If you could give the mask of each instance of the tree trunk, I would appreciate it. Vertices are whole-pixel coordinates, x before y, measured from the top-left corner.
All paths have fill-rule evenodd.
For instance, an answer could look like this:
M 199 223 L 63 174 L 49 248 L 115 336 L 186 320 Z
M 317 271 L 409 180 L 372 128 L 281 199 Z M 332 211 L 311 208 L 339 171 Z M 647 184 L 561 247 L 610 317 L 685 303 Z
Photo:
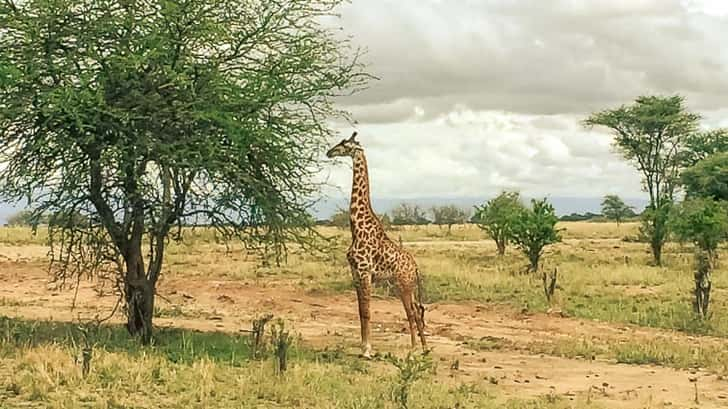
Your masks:
M 662 258 L 661 260 L 663 243 L 662 240 L 654 236 L 651 241 L 651 248 L 655 265 L 658 266 L 662 266 Z
M 506 248 L 506 242 L 503 240 L 496 240 L 497 247 L 497 251 L 499 256 L 503 256 L 505 254 Z
M 698 250 L 696 254 L 696 271 L 694 275 L 695 280 L 694 301 L 693 305 L 695 313 L 706 319 L 708 316 L 708 310 L 710 299 L 710 293 L 712 285 L 710 274 L 712 267 L 712 255 L 708 251 Z
M 146 278 L 140 245 L 139 247 L 128 252 L 125 257 L 126 261 L 125 290 L 125 297 L 127 309 L 127 329 L 131 335 L 140 337 L 142 343 L 147 344 L 151 341 L 152 331 L 152 320 L 154 308 L 154 284 Z
M 541 256 L 540 252 L 538 253 L 533 253 L 529 254 L 530 269 L 529 270 L 530 273 L 534 273 L 538 272 L 539 268 L 540 256 Z

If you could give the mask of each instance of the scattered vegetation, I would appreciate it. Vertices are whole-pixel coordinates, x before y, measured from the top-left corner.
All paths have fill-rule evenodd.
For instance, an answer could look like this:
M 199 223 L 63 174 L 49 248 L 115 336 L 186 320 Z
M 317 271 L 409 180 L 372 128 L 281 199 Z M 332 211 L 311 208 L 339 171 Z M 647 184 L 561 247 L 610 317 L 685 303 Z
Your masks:
M 289 352 L 295 339 L 285 327 L 285 322 L 279 318 L 271 330 L 271 341 L 273 348 L 276 365 L 276 373 L 280 375 L 284 373 L 288 368 L 288 360 Z
M 393 387 L 392 396 L 393 400 L 400 409 L 409 409 L 409 403 L 410 391 L 414 383 L 424 378 L 433 368 L 432 357 L 428 354 L 421 354 L 413 352 L 409 352 L 403 359 L 390 354 L 384 357 L 387 361 L 397 368 L 397 377 Z
M 441 226 L 445 225 L 448 229 L 448 233 L 450 235 L 453 225 L 466 223 L 468 221 L 469 217 L 468 213 L 464 210 L 454 205 L 448 205 L 444 206 L 433 206 L 430 211 L 432 215 L 433 224 Z
M 552 205 L 548 203 L 546 199 L 538 200 L 531 200 L 531 208 L 522 207 L 513 220 L 510 229 L 510 238 L 513 242 L 526 256 L 529 262 L 529 272 L 538 272 L 540 265 L 540 261 L 546 246 L 562 241 L 561 235 L 555 225 L 559 222 Z
M 481 206 L 477 207 L 472 220 L 495 241 L 499 255 L 504 255 L 508 244 L 512 237 L 512 229 L 516 220 L 520 215 L 523 209 L 519 193 L 515 192 L 502 192 L 500 195 Z

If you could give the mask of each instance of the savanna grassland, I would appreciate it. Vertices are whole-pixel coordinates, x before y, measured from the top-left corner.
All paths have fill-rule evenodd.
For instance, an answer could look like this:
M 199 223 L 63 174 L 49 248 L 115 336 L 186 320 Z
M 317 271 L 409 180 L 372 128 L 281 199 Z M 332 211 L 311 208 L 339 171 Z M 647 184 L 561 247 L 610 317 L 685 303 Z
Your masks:
M 388 233 L 415 255 L 425 278 L 429 342 L 434 349 L 428 358 L 406 357 L 409 345 L 403 308 L 387 287 L 378 287 L 372 310 L 375 359 L 367 362 L 358 356 L 359 324 L 345 253 L 349 231 L 326 227 L 320 232 L 333 238 L 332 248 L 319 254 L 291 249 L 285 264 L 263 266 L 260 259 L 238 247 L 225 247 L 209 230 L 186 231 L 183 243 L 171 243 L 156 301 L 154 344 L 144 348 L 128 336 L 118 316 L 97 327 L 88 323 L 95 316 L 107 316 L 118 300 L 109 283 L 92 276 L 65 290 L 48 281 L 45 235 L 22 228 L 0 228 L 0 408 L 171 408 L 182 407 L 219 408 L 402 408 L 404 393 L 409 408 L 720 408 L 728 405 L 728 278 L 720 265 L 713 276 L 712 318 L 702 322 L 692 312 L 692 247 L 673 242 L 667 246 L 663 267 L 650 266 L 648 245 L 636 241 L 638 224 L 561 223 L 564 241 L 546 251 L 543 268 L 558 271 L 558 285 L 553 302 L 547 304 L 539 277 L 524 275 L 526 260 L 512 247 L 503 258 L 496 255 L 496 246 L 475 226 L 454 226 L 451 233 L 435 226 L 402 228 Z M 272 338 L 280 341 L 281 324 L 290 347 L 287 371 L 279 373 Z M 266 314 L 274 315 L 265 332 L 264 345 L 253 353 L 252 321 Z

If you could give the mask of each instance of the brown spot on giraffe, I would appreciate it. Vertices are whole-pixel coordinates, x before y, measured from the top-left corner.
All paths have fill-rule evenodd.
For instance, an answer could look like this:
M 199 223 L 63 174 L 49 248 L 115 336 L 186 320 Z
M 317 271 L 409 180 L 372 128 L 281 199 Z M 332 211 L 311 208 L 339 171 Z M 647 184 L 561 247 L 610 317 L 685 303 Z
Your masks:
M 408 321 L 412 347 L 416 347 L 418 333 L 423 349 L 427 348 L 424 332 L 424 307 L 421 302 L 420 275 L 417 265 L 413 256 L 389 238 L 371 206 L 367 163 L 363 148 L 355 139 L 356 132 L 349 138 L 341 141 L 327 152 L 327 157 L 351 157 L 353 161 L 353 178 L 350 208 L 350 222 L 352 237 L 352 242 L 347 254 L 358 302 L 363 353 L 365 357 L 371 357 L 370 330 L 370 306 L 372 283 L 385 281 L 392 282 L 396 285 L 403 304 Z

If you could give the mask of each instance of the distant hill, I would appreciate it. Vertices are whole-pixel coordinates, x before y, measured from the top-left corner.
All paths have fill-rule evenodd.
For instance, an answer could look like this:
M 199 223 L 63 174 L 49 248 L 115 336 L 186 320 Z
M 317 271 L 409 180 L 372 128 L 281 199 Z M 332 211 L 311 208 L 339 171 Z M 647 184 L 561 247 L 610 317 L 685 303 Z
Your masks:
M 376 213 L 388 212 L 402 202 L 413 203 L 426 209 L 438 205 L 455 205 L 464 209 L 472 209 L 474 205 L 479 205 L 489 198 L 479 197 L 469 197 L 447 198 L 443 197 L 401 198 L 374 198 L 371 203 Z M 588 212 L 597 214 L 601 212 L 602 197 L 547 197 L 549 202 L 553 204 L 558 216 L 569 215 L 573 213 L 584 214 Z M 348 207 L 348 198 L 334 198 L 320 202 L 316 207 L 314 216 L 318 219 L 328 219 L 339 207 Z M 634 206 L 636 212 L 641 212 L 648 203 L 648 199 L 636 198 L 622 198 L 629 205 Z
M 476 205 L 482 204 L 487 198 L 481 197 L 460 197 L 456 198 L 436 197 L 423 197 L 419 198 L 373 198 L 373 204 L 374 210 L 379 213 L 388 212 L 402 202 L 412 203 L 427 209 L 436 205 L 455 205 L 465 209 L 471 209 Z M 573 213 L 583 214 L 588 212 L 600 214 L 602 197 L 548 197 L 549 201 L 553 204 L 559 216 L 569 215 Z M 313 211 L 316 219 L 328 219 L 339 207 L 348 208 L 348 198 L 332 198 L 319 202 Z M 23 208 L 20 206 L 12 206 L 0 203 L 0 225 L 5 223 L 8 217 Z M 635 211 L 641 212 L 647 204 L 647 200 L 639 198 L 624 198 L 626 203 L 635 207 Z

